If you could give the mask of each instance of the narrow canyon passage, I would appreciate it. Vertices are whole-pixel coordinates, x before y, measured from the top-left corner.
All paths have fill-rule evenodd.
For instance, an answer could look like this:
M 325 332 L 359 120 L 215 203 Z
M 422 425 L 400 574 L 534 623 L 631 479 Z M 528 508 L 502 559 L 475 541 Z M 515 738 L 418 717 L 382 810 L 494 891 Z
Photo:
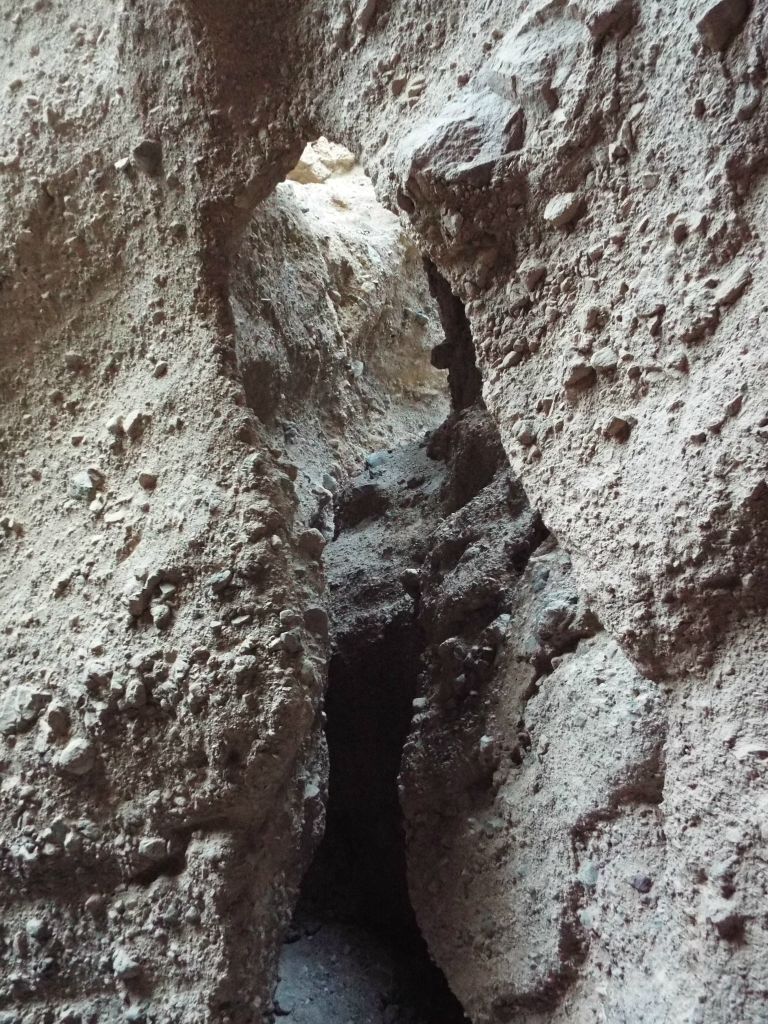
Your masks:
M 419 877 L 415 893 L 407 854 L 400 774 L 406 741 L 431 759 L 441 756 L 422 729 L 428 719 L 439 729 L 477 731 L 485 715 L 484 684 L 505 632 L 510 596 L 529 555 L 547 535 L 510 471 L 497 431 L 483 403 L 472 335 L 464 306 L 434 266 L 409 257 L 409 242 L 373 198 L 369 184 L 342 149 L 322 140 L 309 148 L 275 199 L 296 204 L 307 222 L 300 229 L 316 242 L 332 278 L 329 290 L 345 342 L 350 376 L 339 392 L 354 404 L 342 438 L 336 422 L 309 423 L 299 403 L 288 421 L 275 417 L 291 461 L 298 465 L 296 485 L 305 522 L 323 532 L 330 653 L 325 711 L 330 771 L 325 835 L 308 871 L 281 960 L 274 1004 L 276 1016 L 297 1024 L 353 1021 L 357 1024 L 459 1024 L 468 1019 L 434 961 L 418 926 L 411 898 L 424 901 L 437 883 Z M 285 253 L 272 295 L 287 278 L 293 281 L 290 321 L 271 300 L 275 324 L 295 346 L 302 319 L 317 297 L 293 239 L 297 231 L 290 205 L 277 223 L 286 236 Z M 249 340 L 243 317 L 241 361 L 254 407 L 267 422 L 272 410 L 263 404 L 265 368 L 279 371 L 262 337 Z M 370 315 L 372 281 L 384 275 L 396 313 Z M 490 763 L 485 753 L 472 792 L 487 791 Z M 255 276 L 249 275 L 240 293 L 246 305 L 253 302 Z M 443 840 L 438 828 L 433 840 L 436 860 Z M 424 695 L 437 686 L 436 700 Z
M 360 471 L 346 480 L 335 493 L 335 536 L 324 552 L 332 642 L 326 705 L 330 774 L 326 834 L 305 879 L 290 938 L 283 951 L 275 1003 L 278 1014 L 296 1024 L 343 1021 L 395 1024 L 460 1024 L 468 1018 L 433 961 L 418 926 L 411 898 L 423 901 L 436 893 L 436 878 L 413 877 L 413 864 L 407 864 L 400 772 L 410 773 L 410 794 L 428 810 L 440 787 L 425 795 L 413 781 L 413 758 L 427 757 L 432 775 L 439 775 L 439 749 L 422 730 L 428 720 L 434 728 L 472 735 L 480 728 L 488 702 L 482 693 L 505 632 L 511 596 L 530 554 L 547 535 L 509 471 L 496 431 L 479 398 L 471 337 L 461 305 L 434 272 L 431 291 L 438 298 L 443 337 L 432 357 L 447 369 L 452 410 L 439 428 L 424 431 L 421 438 L 367 455 Z M 484 752 L 470 790 L 483 801 L 489 792 L 491 759 Z M 439 821 L 430 843 L 436 872 L 444 840 Z M 410 767 L 403 760 L 406 740 L 410 748 Z M 408 823 L 412 830 L 423 810 Z
M 276 1010 L 296 1024 L 319 1024 L 330 1021 L 378 1024 L 459 1024 L 466 1019 L 438 969 L 433 965 L 415 919 L 408 892 L 403 825 L 396 784 L 402 749 L 411 720 L 423 643 L 412 606 L 399 601 L 391 619 L 380 620 L 381 606 L 374 602 L 372 615 L 360 614 L 350 626 L 341 613 L 332 624 L 334 638 L 326 704 L 330 773 L 326 833 L 305 881 L 289 939 L 282 956 Z M 339 600 L 338 588 L 349 584 L 349 546 L 338 557 L 331 544 L 327 556 L 334 606 Z M 396 463 L 408 455 L 405 449 L 380 457 Z M 358 565 L 351 571 L 369 574 Z
M 298 165 L 255 217 L 242 243 L 232 304 L 238 326 L 239 358 L 250 406 L 274 432 L 274 443 L 298 469 L 294 483 L 304 524 L 324 534 L 325 608 L 329 617 L 330 655 L 325 710 L 330 773 L 325 835 L 308 871 L 281 962 L 274 1014 L 295 1024 L 353 1021 L 357 1024 L 461 1024 L 464 1014 L 432 960 L 416 923 L 408 891 L 404 830 L 398 792 L 398 773 L 414 707 L 425 641 L 417 620 L 417 596 L 403 575 L 416 572 L 427 552 L 425 541 L 434 528 L 445 467 L 444 454 L 428 453 L 428 440 L 449 412 L 460 368 L 442 327 L 439 275 L 426 273 L 420 257 L 394 217 L 377 203 L 371 184 L 348 151 L 323 139 L 307 147 Z M 307 395 L 316 390 L 328 394 L 324 417 L 317 419 Z M 266 265 L 257 256 L 267 244 L 279 255 Z M 382 524 L 389 511 L 395 522 Z

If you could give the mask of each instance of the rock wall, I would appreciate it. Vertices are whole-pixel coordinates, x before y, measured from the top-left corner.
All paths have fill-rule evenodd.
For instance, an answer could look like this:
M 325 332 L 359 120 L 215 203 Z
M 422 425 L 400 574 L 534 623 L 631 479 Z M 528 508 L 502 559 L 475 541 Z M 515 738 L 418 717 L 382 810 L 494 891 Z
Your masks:
M 651 703 L 631 744 L 610 731 L 612 761 L 593 777 L 601 757 L 585 738 L 605 735 L 591 714 L 538 693 L 532 703 L 538 734 L 558 743 L 562 776 L 532 749 L 494 798 L 493 815 L 505 823 L 493 857 L 540 878 L 528 882 L 542 919 L 500 911 L 509 876 L 500 869 L 478 909 L 507 925 L 486 941 L 470 895 L 453 918 L 415 891 L 425 933 L 464 1000 L 475 994 L 474 1015 L 619 1020 L 760 1020 L 764 932 L 761 911 L 764 698 L 765 504 L 763 357 L 760 338 L 763 184 L 764 5 L 618 3 L 492 5 L 420 11 L 418 29 L 405 5 L 376 5 L 377 17 L 345 66 L 343 86 L 368 88 L 367 109 L 337 112 L 337 97 L 322 100 L 324 116 L 340 121 L 377 170 L 379 190 L 406 213 L 430 255 L 467 303 L 488 405 L 528 496 L 571 559 L 575 585 L 611 638 L 633 663 L 620 669 L 622 696 L 634 686 Z M 651 776 L 661 799 L 651 817 L 623 793 L 657 761 L 650 753 L 665 728 L 668 737 Z M 572 698 L 590 709 L 597 664 L 582 677 L 579 665 L 604 656 L 597 649 L 549 678 L 584 679 Z M 513 855 L 513 835 L 538 843 L 555 829 L 564 853 L 544 869 L 541 853 Z M 480 875 L 475 842 L 457 837 L 446 870 Z M 565 754 L 572 714 L 589 716 L 578 761 Z M 555 802 L 547 826 L 517 788 L 530 785 Z M 579 884 L 584 842 L 594 843 L 595 886 Z M 536 949 L 550 951 L 528 969 L 500 964 L 502 943 L 518 966 Z M 587 804 L 573 798 L 574 777 L 589 779 Z M 457 789 L 437 780 L 433 789 L 453 804 Z M 579 816 L 610 820 L 585 834 Z M 638 872 L 653 882 L 645 895 L 631 884 Z M 557 807 L 558 791 L 567 793 L 567 826 Z M 443 947 L 445 920 L 460 937 Z M 392 41 L 411 35 L 417 43 L 398 51 Z M 562 934 L 568 916 L 579 921 L 574 934 Z M 420 842 L 435 841 L 432 818 Z M 392 110 L 409 111 L 396 124 Z M 581 892 L 575 907 L 566 893 Z
M 0 771 L 3 910 L 1 1008 L 9 1020 L 196 1018 L 249 1020 L 267 1012 L 278 939 L 321 822 L 324 768 L 319 715 L 326 648 L 300 616 L 320 600 L 322 535 L 307 529 L 304 479 L 277 439 L 279 402 L 247 362 L 274 329 L 275 312 L 247 303 L 237 273 L 251 246 L 267 266 L 274 238 L 250 221 L 311 140 L 324 133 L 359 155 L 378 192 L 466 307 L 487 403 L 513 470 L 559 547 L 533 560 L 516 595 L 503 659 L 483 683 L 487 706 L 455 743 L 443 711 L 416 722 L 402 780 L 410 827 L 413 899 L 432 950 L 476 1020 L 761 1021 L 765 1014 L 766 543 L 764 290 L 766 6 L 759 0 L 538 0 L 408 3 L 404 0 L 260 2 L 42 0 L 0 9 L 0 289 L 2 697 Z M 440 877 L 455 889 L 437 906 L 423 869 L 444 802 Z M 293 330 L 277 344 L 275 382 L 291 367 Z M 321 406 L 346 371 L 339 365 L 307 401 Z M 482 747 L 494 770 L 477 781 L 465 761 Z M 294 216 L 275 195 L 260 215 L 284 224 Z M 436 615 L 448 597 L 426 567 Z M 323 367 L 332 331 L 315 338 Z M 347 413 L 371 405 L 352 395 Z
M 355 168 L 300 207 L 297 191 L 285 185 L 249 219 L 239 206 L 239 230 L 228 242 L 232 274 L 222 297 L 220 257 L 205 248 L 212 191 L 193 147 L 204 144 L 192 82 L 188 118 L 176 109 L 187 93 L 183 77 L 168 76 L 175 115 L 153 101 L 132 47 L 170 68 L 177 48 L 194 68 L 190 24 L 176 11 L 114 11 L 114 22 L 72 15 L 71 40 L 59 55 L 56 22 L 62 7 L 42 4 L 34 29 L 19 16 L 5 37 L 9 142 L 21 153 L 4 168 L 2 503 L 2 836 L 3 863 L 0 1007 L 9 1020 L 195 1019 L 250 1020 L 270 1015 L 277 954 L 303 872 L 322 833 L 327 764 L 320 720 L 327 652 L 321 558 L 337 477 L 362 446 L 408 435 L 413 406 L 439 421 L 441 400 L 425 353 L 439 340 L 417 251 Z M 69 51 L 106 62 L 94 77 L 100 116 L 76 108 L 83 81 L 65 69 Z M 120 126 L 128 100 L 120 69 L 130 68 L 134 104 L 152 107 L 151 131 L 135 109 Z M 62 123 L 45 114 L 49 103 L 61 110 Z M 376 364 L 386 344 L 392 358 Z

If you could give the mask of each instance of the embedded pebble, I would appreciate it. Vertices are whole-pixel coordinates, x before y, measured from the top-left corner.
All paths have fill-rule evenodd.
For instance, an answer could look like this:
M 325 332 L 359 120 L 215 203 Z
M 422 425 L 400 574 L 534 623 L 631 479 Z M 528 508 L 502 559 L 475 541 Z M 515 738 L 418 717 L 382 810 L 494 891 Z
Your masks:
M 300 630 L 294 629 L 286 632 L 281 635 L 280 640 L 281 645 L 286 652 L 290 654 L 297 654 L 303 650 L 303 642 Z
M 56 757 L 55 762 L 57 768 L 65 774 L 77 777 L 85 776 L 93 769 L 95 762 L 95 748 L 89 740 L 82 738 L 73 738 Z
M 712 51 L 721 51 L 727 48 L 742 28 L 750 10 L 750 0 L 705 0 L 703 11 L 696 23 L 696 27 L 705 46 Z
M 298 540 L 299 550 L 315 560 L 319 560 L 326 546 L 326 540 L 322 533 L 316 529 L 310 529 L 301 533 Z
M 608 419 L 603 429 L 604 436 L 619 441 L 625 441 L 629 436 L 636 422 L 635 418 L 629 415 L 614 415 Z
M 639 893 L 646 894 L 650 891 L 653 885 L 652 879 L 648 875 L 640 873 L 634 876 L 631 880 L 631 886 L 639 892 Z
M 124 417 L 123 424 L 123 428 L 126 435 L 133 440 L 137 439 L 143 431 L 146 421 L 146 415 L 139 410 L 133 410 Z
M 520 422 L 515 432 L 516 441 L 525 447 L 529 447 L 536 442 L 536 435 L 534 422 L 526 420 Z
M 313 634 L 323 637 L 327 637 L 329 632 L 329 618 L 326 609 L 320 606 L 309 606 L 304 611 L 303 617 L 306 628 Z
M 92 501 L 96 495 L 100 482 L 99 478 L 90 470 L 76 472 L 70 478 L 68 490 L 70 496 L 81 501 Z
M 563 383 L 566 388 L 583 387 L 593 384 L 595 380 L 595 370 L 590 364 L 582 360 L 574 360 L 567 368 Z
M 119 979 L 125 981 L 137 978 L 141 973 L 141 964 L 124 950 L 117 950 L 112 957 L 112 969 L 115 976 Z
M 160 602 L 156 602 L 151 605 L 150 612 L 154 625 L 160 630 L 164 630 L 169 628 L 173 621 L 173 611 L 167 604 Z
M 618 363 L 618 355 L 613 349 L 606 347 L 597 350 L 592 356 L 590 362 L 591 366 L 599 373 L 610 373 L 616 370 Z
M 234 572 L 230 569 L 225 569 L 217 572 L 210 576 L 206 581 L 206 585 L 212 593 L 219 594 L 226 590 L 231 584 L 234 578 Z
M 158 477 L 157 473 L 146 471 L 141 471 L 138 477 L 138 481 L 143 490 L 152 491 L 157 487 Z
M 752 280 L 752 271 L 749 266 L 745 265 L 736 270 L 715 290 L 713 298 L 716 305 L 721 306 L 730 306 L 738 299 Z
M 167 855 L 167 845 L 165 840 L 160 837 L 150 837 L 142 839 L 139 843 L 138 852 L 141 857 L 151 860 L 157 861 L 161 861 L 165 859 Z
M 582 214 L 584 206 L 583 198 L 576 192 L 559 194 L 552 198 L 546 205 L 543 216 L 546 222 L 558 228 L 567 226 L 572 223 Z

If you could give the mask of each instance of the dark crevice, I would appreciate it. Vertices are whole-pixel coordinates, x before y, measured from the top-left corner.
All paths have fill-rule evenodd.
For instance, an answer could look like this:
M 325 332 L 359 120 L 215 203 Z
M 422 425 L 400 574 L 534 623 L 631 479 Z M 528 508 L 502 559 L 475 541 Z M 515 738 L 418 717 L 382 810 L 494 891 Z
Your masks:
M 485 407 L 470 323 L 464 306 L 434 264 L 426 260 L 425 269 L 445 338 L 431 350 L 432 365 L 447 372 L 452 410 L 443 424 L 420 441 L 367 455 L 364 467 L 335 490 L 333 540 L 324 551 L 332 645 L 325 708 L 330 771 L 325 835 L 306 874 L 281 963 L 274 1013 L 291 1024 L 366 1024 L 467 1024 L 465 1013 L 427 949 L 411 900 L 403 813 L 398 788 L 400 772 L 408 791 L 408 742 L 419 744 L 418 725 L 409 741 L 414 712 L 429 700 L 445 726 L 477 720 L 480 698 L 490 678 L 513 591 L 532 554 L 547 538 L 547 532 L 513 476 L 497 429 Z M 430 886 L 430 874 L 411 856 L 411 876 L 415 886 Z M 423 750 L 442 766 L 438 745 Z M 521 723 L 520 743 L 525 750 L 532 743 Z M 423 907 L 423 889 L 414 888 L 414 900 Z M 481 788 L 488 788 L 485 768 Z
M 329 669 L 326 733 L 330 758 L 329 798 L 325 836 L 305 879 L 295 921 L 296 934 L 328 921 L 351 925 L 371 934 L 390 952 L 395 973 L 385 1020 L 418 1024 L 461 1024 L 467 1019 L 439 969 L 433 964 L 415 918 L 408 891 L 402 812 L 398 798 L 397 779 L 403 747 L 409 729 L 424 641 L 410 608 L 374 634 L 360 633 L 337 637 Z
M 387 624 L 381 636 L 343 638 L 330 663 L 326 734 L 330 757 L 330 799 L 328 808 L 326 841 L 314 865 L 315 875 L 321 877 L 335 903 L 339 889 L 343 889 L 345 910 L 353 920 L 368 922 L 386 937 L 395 938 L 411 923 L 412 913 L 407 893 L 406 869 L 396 780 L 402 748 L 409 728 L 420 655 L 424 641 L 411 618 L 404 616 Z
M 431 294 L 436 300 L 446 341 L 432 349 L 432 363 L 436 368 L 448 370 L 448 381 L 453 411 L 463 410 L 473 405 L 482 404 L 482 379 L 476 363 L 474 343 L 470 325 L 463 302 L 454 294 L 448 282 L 429 259 L 424 264 Z
M 471 330 L 464 308 L 434 265 L 425 263 L 431 293 L 436 300 L 446 340 L 431 351 L 434 367 L 447 369 L 452 410 L 446 422 L 422 442 L 377 455 L 374 469 L 353 479 L 336 497 L 334 542 L 326 552 L 329 579 L 332 643 L 325 708 L 330 770 L 325 835 L 304 880 L 287 948 L 296 950 L 277 991 L 276 1012 L 279 1017 L 320 1023 L 324 1018 L 298 1006 L 301 986 L 290 983 L 303 970 L 316 971 L 317 951 L 333 944 L 336 926 L 352 928 L 351 942 L 365 949 L 368 937 L 379 944 L 383 956 L 373 969 L 391 972 L 381 990 L 379 1015 L 361 1009 L 353 1019 L 388 1024 L 468 1024 L 464 1011 L 431 957 L 414 912 L 409 893 L 404 824 L 397 785 L 404 748 L 410 729 L 428 642 L 421 628 L 418 586 L 409 591 L 406 580 L 429 555 L 429 537 L 441 517 L 461 508 L 493 480 L 506 459 L 498 438 L 488 446 L 489 433 L 471 418 L 485 416 Z M 330 984 L 354 985 L 355 965 L 345 961 L 343 951 Z M 468 612 L 484 622 L 497 616 L 496 604 Z M 370 553 L 373 565 L 362 554 L 372 542 L 380 549 Z

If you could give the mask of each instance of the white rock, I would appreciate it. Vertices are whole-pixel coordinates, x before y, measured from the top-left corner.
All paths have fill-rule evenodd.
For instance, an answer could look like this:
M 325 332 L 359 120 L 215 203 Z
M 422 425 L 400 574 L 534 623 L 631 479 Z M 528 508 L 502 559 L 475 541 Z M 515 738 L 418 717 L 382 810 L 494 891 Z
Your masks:
M 615 371 L 618 365 L 618 356 L 616 352 L 609 347 L 605 347 L 598 350 L 594 353 L 590 361 L 592 367 L 600 373 L 609 373 Z
M 118 979 L 123 980 L 128 980 L 136 978 L 141 972 L 141 964 L 123 950 L 118 950 L 113 954 L 112 963 L 113 972 Z
M 133 709 L 137 709 L 145 706 L 147 702 L 147 694 L 145 685 L 141 680 L 133 679 L 127 683 L 125 690 L 125 696 L 124 700 L 126 708 Z
M 44 705 L 36 698 L 36 694 L 27 686 L 14 686 L 9 692 L 5 694 L 0 702 L 0 733 L 7 735 L 27 730 L 34 722 Z
M 545 264 L 536 262 L 532 260 L 527 260 L 520 266 L 519 273 L 520 279 L 525 287 L 529 292 L 533 292 L 539 286 L 546 276 L 547 268 Z
M 145 415 L 139 410 L 132 410 L 125 418 L 123 422 L 123 428 L 126 435 L 132 439 L 136 439 L 141 433 L 144 427 L 145 421 Z
M 65 774 L 78 777 L 86 775 L 92 770 L 95 760 L 95 751 L 93 745 L 89 740 L 82 738 L 73 738 L 59 754 L 55 760 L 56 767 Z
M 752 272 L 750 266 L 744 265 L 732 273 L 714 292 L 714 302 L 720 306 L 728 306 L 734 303 L 741 295 L 752 279 Z
M 123 417 L 119 415 L 116 415 L 106 422 L 106 428 L 109 433 L 117 437 L 123 435 L 124 431 Z
M 545 209 L 543 214 L 545 222 L 549 223 L 556 227 L 564 227 L 576 220 L 583 213 L 583 201 L 580 195 L 574 192 L 557 195 L 550 200 Z
M 140 840 L 138 852 L 140 856 L 150 860 L 159 861 L 164 860 L 167 854 L 167 848 L 165 840 L 160 837 L 148 837 Z

